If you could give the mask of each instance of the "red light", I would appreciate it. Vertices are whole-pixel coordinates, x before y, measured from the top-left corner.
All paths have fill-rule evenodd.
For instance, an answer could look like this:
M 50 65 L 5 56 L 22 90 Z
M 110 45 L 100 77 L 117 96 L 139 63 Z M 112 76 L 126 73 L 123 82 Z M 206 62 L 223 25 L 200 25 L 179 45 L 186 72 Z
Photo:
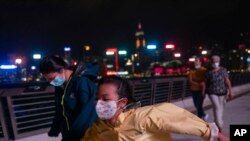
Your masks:
M 106 75 L 110 76 L 111 75 L 117 75 L 117 72 L 113 71 L 107 71 Z
M 175 47 L 175 45 L 173 44 L 167 44 L 166 47 L 166 49 L 174 49 Z
M 203 62 L 208 62 L 208 58 L 207 57 L 203 57 Z
M 186 73 L 187 72 L 187 68 L 186 67 L 182 67 L 181 69 L 181 73 Z
M 173 73 L 173 69 L 172 68 L 168 68 L 165 70 L 166 74 L 172 74 Z
M 117 52 L 117 48 L 109 48 L 105 50 L 107 51 L 105 52 Z
M 154 73 L 157 74 L 163 74 L 163 68 L 161 67 L 155 67 L 154 69 Z

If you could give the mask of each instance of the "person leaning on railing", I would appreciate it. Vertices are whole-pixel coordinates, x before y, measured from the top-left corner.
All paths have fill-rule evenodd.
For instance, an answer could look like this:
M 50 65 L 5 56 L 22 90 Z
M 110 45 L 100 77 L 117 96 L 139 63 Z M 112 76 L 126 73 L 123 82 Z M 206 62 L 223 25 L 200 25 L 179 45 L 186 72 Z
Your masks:
M 190 112 L 186 110 L 176 106 L 170 103 L 163 103 L 144 107 L 140 107 L 140 103 L 135 101 L 131 94 L 131 88 L 126 80 L 116 76 L 108 76 L 110 77 L 105 77 L 99 80 L 97 91 L 97 96 L 96 111 L 99 118 L 87 131 L 81 139 L 81 141 L 152 141 L 172 141 L 171 133 L 186 134 L 194 135 L 201 137 L 206 140 L 210 140 L 229 141 L 229 138 L 222 134 L 218 132 L 217 126 L 213 123 L 209 123 L 201 119 L 195 115 Z

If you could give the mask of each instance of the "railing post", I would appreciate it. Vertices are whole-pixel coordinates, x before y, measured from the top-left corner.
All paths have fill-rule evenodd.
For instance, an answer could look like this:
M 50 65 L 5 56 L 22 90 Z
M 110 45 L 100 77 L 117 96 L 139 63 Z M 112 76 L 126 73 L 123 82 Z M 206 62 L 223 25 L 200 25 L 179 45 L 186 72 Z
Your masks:
M 0 135 L 0 139 L 1 141 L 1 137 L 3 140 L 4 141 L 8 141 L 9 140 L 8 131 L 5 118 L 5 114 L 2 106 L 2 98 L 0 95 L 0 114 L 1 112 L 0 117 L 0 131 L 2 135 L 2 137 Z

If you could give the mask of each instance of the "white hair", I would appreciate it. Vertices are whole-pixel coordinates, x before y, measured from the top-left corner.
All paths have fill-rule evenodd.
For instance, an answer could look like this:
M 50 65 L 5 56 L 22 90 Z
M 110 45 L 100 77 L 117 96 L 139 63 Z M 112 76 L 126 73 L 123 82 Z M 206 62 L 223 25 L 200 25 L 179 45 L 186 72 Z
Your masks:
M 220 57 L 217 55 L 213 55 L 212 58 L 212 60 L 220 60 Z

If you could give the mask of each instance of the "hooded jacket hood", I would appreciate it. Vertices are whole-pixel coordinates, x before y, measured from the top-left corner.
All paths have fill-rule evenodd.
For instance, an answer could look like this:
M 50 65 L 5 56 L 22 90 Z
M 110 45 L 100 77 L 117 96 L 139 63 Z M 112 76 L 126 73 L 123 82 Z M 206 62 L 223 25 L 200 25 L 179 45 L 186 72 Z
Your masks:
M 79 63 L 79 64 L 76 68 L 73 74 L 73 76 L 79 77 L 80 76 L 85 76 L 92 80 L 96 80 L 98 75 L 98 67 L 97 63 Z

